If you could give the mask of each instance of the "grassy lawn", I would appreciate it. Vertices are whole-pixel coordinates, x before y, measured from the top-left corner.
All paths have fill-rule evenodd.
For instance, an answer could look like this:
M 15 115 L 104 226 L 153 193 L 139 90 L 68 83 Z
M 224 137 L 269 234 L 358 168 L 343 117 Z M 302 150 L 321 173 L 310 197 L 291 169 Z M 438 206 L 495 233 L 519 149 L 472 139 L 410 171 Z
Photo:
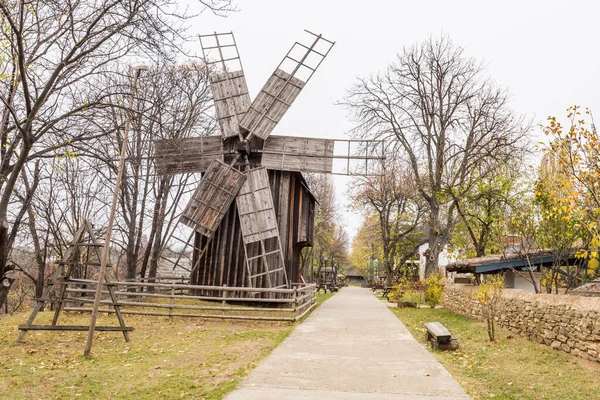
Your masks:
M 289 335 L 295 326 L 289 323 L 228 321 L 142 316 L 125 316 L 127 325 L 135 328 L 129 343 L 125 342 L 121 333 L 101 332 L 96 334 L 91 359 L 82 358 L 87 332 L 66 332 L 30 331 L 21 345 L 14 344 L 18 334 L 17 326 L 25 322 L 30 312 L 0 316 L 0 397 L 13 399 L 30 398 L 41 399 L 74 398 L 111 399 L 115 398 L 156 399 L 186 398 L 203 399 L 220 399 L 236 387 L 241 378 L 247 375 L 257 364 Z M 84 325 L 89 324 L 89 314 L 63 313 L 59 324 Z M 116 325 L 115 315 L 101 315 L 97 325 Z M 50 323 L 51 313 L 39 313 L 35 324 Z M 332 294 L 319 294 L 317 299 L 319 305 Z
M 400 318 L 415 338 L 429 348 L 425 340 L 425 330 L 423 326 L 425 322 L 440 321 L 459 340 L 460 348 L 458 352 L 449 352 L 433 351 L 436 357 L 472 397 L 476 399 L 492 398 L 499 399 L 569 399 L 600 399 L 600 363 L 585 361 L 511 334 L 504 329 L 497 329 L 498 343 L 491 343 L 487 337 L 486 324 L 459 316 L 442 309 L 423 309 L 393 308 L 394 313 Z

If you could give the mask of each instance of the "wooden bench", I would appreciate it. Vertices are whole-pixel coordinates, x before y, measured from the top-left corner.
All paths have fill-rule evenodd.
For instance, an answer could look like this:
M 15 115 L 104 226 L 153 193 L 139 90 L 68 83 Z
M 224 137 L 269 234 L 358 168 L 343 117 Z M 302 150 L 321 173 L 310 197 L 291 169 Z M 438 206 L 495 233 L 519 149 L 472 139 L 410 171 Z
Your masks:
M 390 292 L 394 289 L 391 287 L 387 287 L 382 290 L 382 297 L 383 297 L 389 300 L 389 296 Z
M 317 293 L 319 293 L 321 289 L 323 289 L 325 294 L 326 294 L 328 290 L 331 292 L 338 292 L 340 287 L 337 285 L 326 284 L 322 284 L 317 286 Z
M 384 290 L 385 289 L 385 285 L 381 284 L 374 284 L 371 288 L 374 293 L 375 291 L 380 289 Z
M 459 345 L 457 339 L 452 339 L 451 334 L 448 329 L 438 322 L 430 322 L 424 324 L 426 331 L 426 340 L 430 342 L 432 349 L 449 350 L 454 350 L 458 349 Z

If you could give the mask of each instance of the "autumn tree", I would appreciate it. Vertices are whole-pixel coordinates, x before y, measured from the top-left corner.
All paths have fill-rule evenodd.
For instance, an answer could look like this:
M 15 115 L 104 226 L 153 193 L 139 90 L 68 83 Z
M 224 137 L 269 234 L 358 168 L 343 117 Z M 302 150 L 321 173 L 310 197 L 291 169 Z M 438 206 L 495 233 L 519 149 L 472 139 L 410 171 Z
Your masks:
M 540 293 L 540 288 L 534 275 L 534 267 L 532 263 L 531 256 L 534 251 L 538 249 L 538 244 L 537 240 L 539 227 L 539 217 L 538 208 L 535 201 L 535 197 L 531 189 L 516 198 L 512 204 L 507 219 L 507 232 L 516 234 L 519 239 L 518 251 L 522 260 L 527 267 L 525 272 L 514 270 L 513 271 L 527 281 L 532 284 L 535 293 Z
M 532 262 L 532 257 L 539 253 L 552 257 L 552 263 L 544 268 L 544 274 L 540 283 L 548 293 L 559 290 L 560 283 L 565 279 L 568 283 L 567 288 L 580 280 L 581 262 L 571 265 L 569 260 L 577 248 L 586 244 L 589 240 L 589 234 L 586 224 L 586 218 L 580 203 L 581 197 L 578 191 L 574 190 L 571 180 L 552 153 L 544 153 L 537 175 L 528 192 L 524 193 L 511 203 L 511 215 L 506 228 L 519 237 L 518 252 L 528 268 L 524 271 L 514 271 L 534 285 L 536 293 L 541 291 L 533 274 L 536 267 Z
M 577 278 L 579 268 L 573 271 L 566 265 L 576 246 L 583 245 L 583 241 L 587 242 L 587 234 L 585 214 L 579 204 L 579 192 L 575 190 L 568 176 L 563 173 L 562 168 L 554 162 L 553 153 L 546 153 L 543 158 L 535 188 L 535 197 L 540 216 L 537 236 L 538 248 L 547 249 L 553 256 L 553 264 L 546 272 L 542 283 L 546 286 L 547 293 L 551 293 L 553 289 L 558 293 L 560 276 L 567 277 L 570 281 L 568 286 L 572 286 Z
M 309 268 L 316 271 L 312 279 L 320 278 L 320 273 L 323 267 L 333 265 L 333 263 L 343 263 L 347 261 L 349 240 L 346 230 L 340 222 L 338 207 L 335 197 L 334 187 L 330 176 L 315 174 L 307 174 L 306 179 L 311 192 L 315 195 L 317 202 L 315 213 L 315 221 L 313 247 L 304 248 L 302 255 L 302 260 L 305 270 Z
M 379 233 L 379 224 L 376 216 L 372 213 L 364 216 L 362 223 L 352 241 L 349 261 L 357 270 L 362 271 L 369 280 L 375 278 L 372 267 L 375 260 L 381 259 L 381 237 Z
M 402 241 L 409 237 L 412 232 L 416 231 L 424 211 L 424 207 L 416 193 L 416 187 L 412 174 L 395 160 L 387 160 L 385 167 L 380 175 L 357 178 L 352 189 L 352 203 L 354 207 L 374 214 L 378 225 L 377 233 L 381 244 L 381 250 L 382 262 L 387 274 L 387 284 L 391 285 L 395 272 L 399 247 Z
M 97 86 L 98 76 L 110 73 L 112 64 L 117 61 L 152 54 L 154 58 L 172 53 L 183 37 L 183 25 L 186 15 L 174 9 L 176 3 L 170 0 L 128 0 L 101 2 L 90 0 L 75 1 L 55 0 L 9 0 L 0 2 L 0 27 L 2 36 L 0 82 L 1 119 L 0 128 L 0 280 L 4 279 L 11 267 L 8 261 L 9 253 L 35 190 L 29 190 L 29 196 L 17 201 L 15 193 L 20 187 L 22 174 L 26 166 L 68 144 L 85 142 L 98 133 L 93 120 L 94 111 L 105 107 L 107 97 L 113 94 L 110 87 L 92 93 L 89 89 Z M 231 8 L 231 0 L 206 0 L 198 3 L 220 14 Z M 35 189 L 40 170 L 32 167 L 34 172 L 31 177 L 30 188 Z M 6 297 L 9 288 L 0 284 L 0 306 Z M 85 128 L 80 130 L 69 130 L 72 125 Z M 11 207 L 17 208 L 13 214 Z
M 455 232 L 452 236 L 452 242 L 464 257 L 482 257 L 486 255 L 503 253 L 504 247 L 504 236 L 506 232 L 507 219 L 512 202 L 520 195 L 522 189 L 519 181 L 521 173 L 518 165 L 521 159 L 513 160 L 507 165 L 498 165 L 494 174 L 486 174 L 472 186 L 472 189 L 461 198 L 455 198 L 457 212 L 459 219 Z
M 598 252 L 600 248 L 600 232 L 597 221 L 600 210 L 600 139 L 594 123 L 591 111 L 575 105 L 567 109 L 568 126 L 564 126 L 554 117 L 548 117 L 548 123 L 543 127 L 544 133 L 550 138 L 549 142 L 543 149 L 548 160 L 552 160 L 555 173 L 555 178 L 560 180 L 560 189 L 554 189 L 547 200 L 556 203 L 557 213 L 562 213 L 562 219 L 575 217 L 580 220 L 581 250 L 578 255 L 588 260 L 584 278 L 592 279 L 600 275 Z M 552 177 L 547 173 L 546 182 Z
M 418 45 L 403 50 L 394 63 L 390 64 L 384 72 L 362 79 L 350 89 L 342 104 L 348 109 L 356 124 L 353 133 L 358 137 L 384 139 L 393 144 L 395 152 L 408 161 L 417 192 L 427 205 L 429 253 L 426 268 L 427 275 L 437 271 L 439 254 L 444 248 L 457 221 L 457 200 L 463 197 L 483 177 L 492 172 L 491 165 L 511 158 L 519 149 L 527 129 L 522 118 L 514 114 L 508 106 L 509 97 L 507 91 L 494 85 L 484 74 L 480 65 L 473 59 L 466 56 L 463 49 L 454 45 L 448 37 L 437 39 L 431 38 Z M 475 166 L 479 171 L 474 174 Z

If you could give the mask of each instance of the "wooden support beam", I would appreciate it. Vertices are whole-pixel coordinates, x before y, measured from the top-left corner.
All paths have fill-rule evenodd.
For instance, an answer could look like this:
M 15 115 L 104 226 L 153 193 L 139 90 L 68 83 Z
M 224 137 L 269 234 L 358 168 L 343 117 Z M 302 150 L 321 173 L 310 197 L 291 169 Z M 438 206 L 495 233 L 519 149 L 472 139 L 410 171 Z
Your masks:
M 24 324 L 18 326 L 18 329 L 23 331 L 36 330 L 64 331 L 87 331 L 91 328 L 88 326 L 62 325 L 28 325 Z M 132 331 L 135 329 L 132 327 L 110 326 L 96 326 L 95 329 L 97 331 Z

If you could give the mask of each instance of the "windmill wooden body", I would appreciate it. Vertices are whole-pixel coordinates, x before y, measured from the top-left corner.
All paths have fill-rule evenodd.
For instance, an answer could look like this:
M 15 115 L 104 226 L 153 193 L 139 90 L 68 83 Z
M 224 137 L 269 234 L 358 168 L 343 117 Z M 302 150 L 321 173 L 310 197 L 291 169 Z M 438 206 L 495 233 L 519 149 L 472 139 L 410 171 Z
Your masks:
M 217 33 L 199 36 L 207 64 L 212 72 L 210 79 L 221 136 L 212 136 L 160 141 L 156 143 L 157 171 L 163 174 L 202 172 L 204 176 L 178 221 L 194 230 L 187 240 L 179 239 L 194 250 L 190 281 L 195 284 L 283 288 L 301 280 L 300 255 L 302 247 L 312 245 L 315 198 L 310 192 L 301 172 L 332 173 L 334 158 L 348 161 L 348 174 L 350 160 L 364 160 L 366 172 L 369 162 L 382 159 L 380 142 L 359 141 L 364 155 L 358 156 L 349 154 L 353 141 L 270 135 L 335 43 L 306 30 L 310 38 L 308 43 L 295 42 L 254 100 L 250 99 L 235 39 L 232 33 Z M 348 154 L 333 153 L 336 142 L 347 142 Z

